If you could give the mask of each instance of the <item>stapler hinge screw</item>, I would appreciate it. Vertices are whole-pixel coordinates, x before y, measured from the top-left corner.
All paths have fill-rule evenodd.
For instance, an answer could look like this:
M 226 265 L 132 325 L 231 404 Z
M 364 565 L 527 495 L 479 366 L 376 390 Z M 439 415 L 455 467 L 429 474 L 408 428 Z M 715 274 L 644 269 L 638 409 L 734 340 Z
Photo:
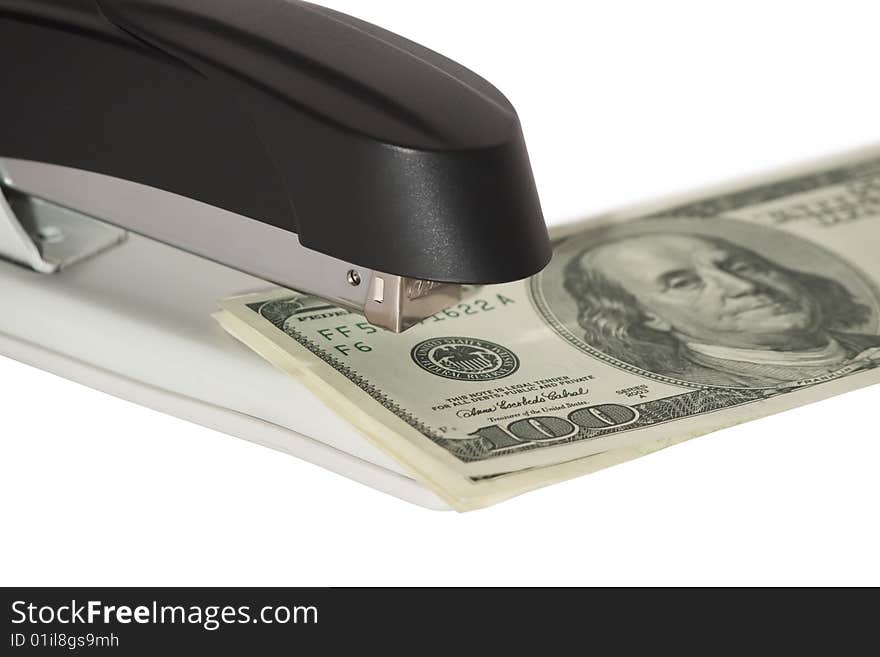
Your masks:
M 55 226 L 46 226 L 40 228 L 37 233 L 38 237 L 42 242 L 53 243 L 61 242 L 65 237 L 63 230 Z
M 347 279 L 350 285 L 357 287 L 361 284 L 361 277 L 359 273 L 355 270 L 349 270 L 347 274 Z

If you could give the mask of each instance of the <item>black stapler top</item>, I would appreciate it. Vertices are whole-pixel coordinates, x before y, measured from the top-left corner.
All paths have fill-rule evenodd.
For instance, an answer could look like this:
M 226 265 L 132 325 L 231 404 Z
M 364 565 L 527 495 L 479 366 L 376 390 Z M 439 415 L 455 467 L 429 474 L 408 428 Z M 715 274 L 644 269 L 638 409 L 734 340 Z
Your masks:
M 518 118 L 507 99 L 481 77 L 428 49 L 363 21 L 305 2 L 290 0 L 0 0 L 0 56 L 6 63 L 0 114 L 0 170 L 3 186 L 77 209 L 106 221 L 293 288 L 320 295 L 365 312 L 374 323 L 399 331 L 453 302 L 456 285 L 498 283 L 524 278 L 538 272 L 550 258 L 550 247 Z

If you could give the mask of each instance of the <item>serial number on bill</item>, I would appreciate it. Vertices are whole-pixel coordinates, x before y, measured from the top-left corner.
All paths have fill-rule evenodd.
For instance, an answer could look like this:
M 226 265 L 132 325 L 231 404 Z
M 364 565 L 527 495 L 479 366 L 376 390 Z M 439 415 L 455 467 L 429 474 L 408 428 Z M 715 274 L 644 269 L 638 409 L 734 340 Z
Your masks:
M 462 303 L 439 312 L 421 321 L 422 324 L 427 323 L 443 321 L 450 319 L 456 319 L 460 317 L 471 316 L 493 311 L 499 308 L 516 303 L 516 300 L 499 293 L 492 298 L 484 299 L 476 299 Z

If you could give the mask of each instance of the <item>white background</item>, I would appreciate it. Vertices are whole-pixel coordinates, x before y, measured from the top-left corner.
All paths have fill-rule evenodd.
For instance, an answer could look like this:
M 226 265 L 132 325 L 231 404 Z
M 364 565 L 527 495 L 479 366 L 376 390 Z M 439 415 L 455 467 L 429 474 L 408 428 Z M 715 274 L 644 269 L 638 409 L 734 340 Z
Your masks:
M 648 457 L 471 514 L 437 513 L 409 505 L 296 459 L 139 407 L 0 357 L 0 584 L 180 585 L 563 584 L 880 584 L 878 513 L 880 453 L 877 430 L 880 388 L 869 389 L 701 438 Z M 407 0 L 324 0 L 324 4 L 382 25 L 457 59 L 495 83 L 519 109 L 548 223 L 555 223 L 880 141 L 876 2 L 734 2 Z

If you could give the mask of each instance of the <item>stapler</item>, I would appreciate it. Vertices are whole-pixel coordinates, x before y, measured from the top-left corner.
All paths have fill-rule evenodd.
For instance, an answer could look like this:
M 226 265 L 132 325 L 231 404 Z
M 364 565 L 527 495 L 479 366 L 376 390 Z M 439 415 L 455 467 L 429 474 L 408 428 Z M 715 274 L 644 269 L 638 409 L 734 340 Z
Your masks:
M 242 350 L 209 319 L 217 298 L 278 285 L 324 297 L 396 333 L 455 303 L 462 285 L 508 282 L 534 275 L 549 261 L 551 250 L 517 114 L 505 97 L 481 77 L 424 47 L 363 21 L 303 1 L 279 0 L 0 0 L 0 54 L 6 62 L 0 127 L 0 352 L 119 396 L 292 453 L 429 507 L 445 505 L 293 382 Z

